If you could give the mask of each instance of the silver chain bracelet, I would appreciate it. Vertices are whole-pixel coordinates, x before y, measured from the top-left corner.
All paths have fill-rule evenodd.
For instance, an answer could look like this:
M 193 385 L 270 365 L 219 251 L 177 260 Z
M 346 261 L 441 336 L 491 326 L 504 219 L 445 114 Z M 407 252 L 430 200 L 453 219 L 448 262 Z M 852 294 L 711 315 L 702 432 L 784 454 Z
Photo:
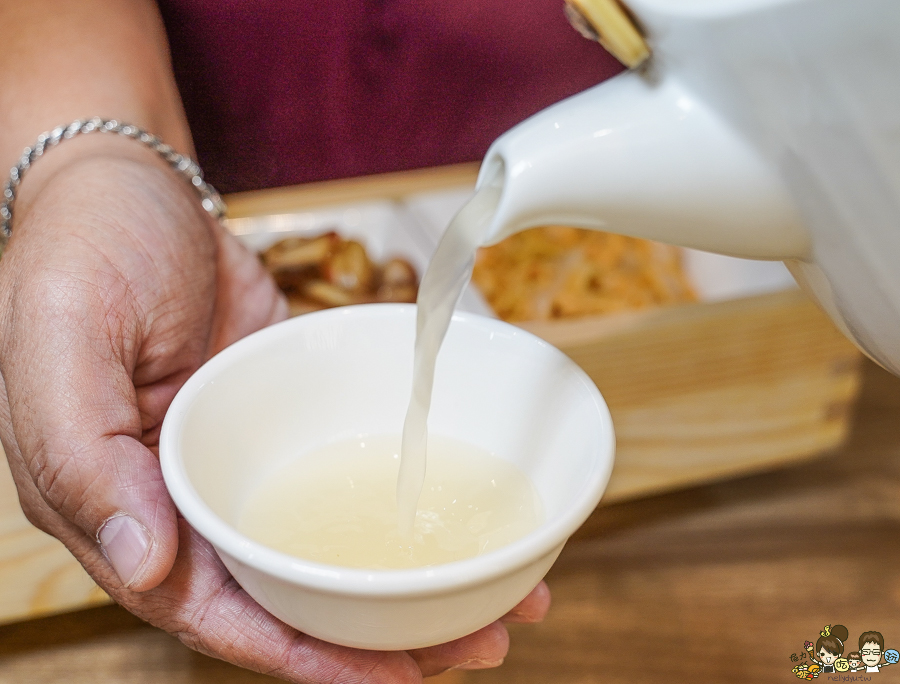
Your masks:
M 25 173 L 35 161 L 43 155 L 47 149 L 56 146 L 63 140 L 94 132 L 118 134 L 139 141 L 152 149 L 195 188 L 200 197 L 202 207 L 217 220 L 221 220 L 225 213 L 225 205 L 218 192 L 203 179 L 201 169 L 195 161 L 177 152 L 154 135 L 136 126 L 96 117 L 88 120 L 78 120 L 66 126 L 60 126 L 41 134 L 32 146 L 25 148 L 17 165 L 11 169 L 9 179 L 5 184 L 0 202 L 0 253 L 10 238 L 14 204 L 17 189 Z

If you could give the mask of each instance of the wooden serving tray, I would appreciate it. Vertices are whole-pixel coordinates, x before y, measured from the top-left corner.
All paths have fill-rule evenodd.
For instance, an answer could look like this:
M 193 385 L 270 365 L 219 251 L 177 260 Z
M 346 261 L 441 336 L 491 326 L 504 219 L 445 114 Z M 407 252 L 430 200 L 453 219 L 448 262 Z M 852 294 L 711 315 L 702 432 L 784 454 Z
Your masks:
M 799 290 L 788 291 L 710 304 L 698 303 L 618 316 L 557 323 L 533 323 L 523 326 L 563 350 L 593 378 L 610 406 L 617 438 L 616 462 L 604 499 L 606 503 L 782 466 L 838 447 L 846 436 L 859 384 L 859 352 L 837 331 L 826 316 Z
M 793 290 L 724 302 L 693 304 L 570 322 L 532 323 L 521 326 L 556 345 L 582 366 L 596 382 L 611 408 L 617 435 L 616 463 L 604 502 L 618 501 L 781 466 L 836 448 L 845 438 L 859 384 L 859 353 L 801 292 Z M 8 470 L 0 470 L 0 623 L 99 604 L 108 600 L 59 542 L 32 527 L 22 515 Z M 415 193 L 474 184 L 477 165 L 446 167 L 235 195 L 227 198 L 231 218 L 295 212 L 310 207 L 378 199 L 397 199 Z

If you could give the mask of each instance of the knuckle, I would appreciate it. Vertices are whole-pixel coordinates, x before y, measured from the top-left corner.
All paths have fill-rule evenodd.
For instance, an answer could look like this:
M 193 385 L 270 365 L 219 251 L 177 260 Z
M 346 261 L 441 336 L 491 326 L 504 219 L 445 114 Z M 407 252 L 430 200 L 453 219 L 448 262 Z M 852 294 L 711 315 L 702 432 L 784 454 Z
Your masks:
M 106 474 L 102 468 L 96 468 L 90 463 L 88 454 L 82 451 L 52 454 L 46 449 L 31 460 L 31 471 L 33 479 L 45 502 L 54 510 L 82 527 L 93 514 L 95 507 L 102 506 L 109 490 Z
M 170 631 L 190 648 L 205 653 L 228 653 L 242 637 L 235 622 L 225 618 L 221 610 L 241 590 L 234 578 L 229 578 L 204 597 L 196 601 L 188 612 Z
M 20 500 L 22 510 L 28 522 L 33 526 L 47 533 L 51 533 L 51 525 L 47 515 L 46 507 L 34 504 L 33 502 L 26 500 Z

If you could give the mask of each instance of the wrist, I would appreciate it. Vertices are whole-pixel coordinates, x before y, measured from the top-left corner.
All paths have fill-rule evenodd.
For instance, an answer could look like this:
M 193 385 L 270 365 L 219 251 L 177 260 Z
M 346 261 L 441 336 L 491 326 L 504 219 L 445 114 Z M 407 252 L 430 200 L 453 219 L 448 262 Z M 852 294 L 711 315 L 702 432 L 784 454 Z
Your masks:
M 12 170 L 0 199 L 0 250 L 11 235 L 13 209 L 19 217 L 28 212 L 29 205 L 57 175 L 75 172 L 75 168 L 90 162 L 125 161 L 159 169 L 178 177 L 184 189 L 190 188 L 194 193 L 194 198 L 208 214 L 217 219 L 221 219 L 225 209 L 224 204 L 215 189 L 204 181 L 200 167 L 192 159 L 180 153 L 154 135 L 133 125 L 95 118 L 88 120 L 80 120 L 41 134 L 33 145 L 24 150 L 18 163 Z
M 16 191 L 15 210 L 17 223 L 23 219 L 32 203 L 57 176 L 77 172 L 77 167 L 90 161 L 115 160 L 125 160 L 160 168 L 166 165 L 153 151 L 131 141 L 114 136 L 79 136 L 47 152 L 28 169 Z

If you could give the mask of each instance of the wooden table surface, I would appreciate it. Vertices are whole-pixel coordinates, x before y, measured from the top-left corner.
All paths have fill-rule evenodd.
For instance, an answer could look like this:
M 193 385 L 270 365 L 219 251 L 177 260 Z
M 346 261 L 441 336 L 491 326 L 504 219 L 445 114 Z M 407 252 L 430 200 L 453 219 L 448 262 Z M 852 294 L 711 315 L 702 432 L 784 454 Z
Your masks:
M 494 671 L 448 673 L 432 680 L 436 684 L 566 684 L 666 682 L 793 682 L 791 657 L 827 623 L 847 625 L 852 646 L 862 631 L 882 631 L 888 647 L 900 648 L 900 380 L 869 364 L 851 439 L 840 452 L 794 468 L 600 508 L 565 551 L 548 577 L 555 603 L 543 625 L 512 628 L 513 644 L 505 665 Z M 0 683 L 207 683 L 224 684 L 275 681 L 190 652 L 166 634 L 144 625 L 117 607 L 105 607 L 0 628 Z M 873 676 L 880 681 L 900 681 L 900 665 Z

